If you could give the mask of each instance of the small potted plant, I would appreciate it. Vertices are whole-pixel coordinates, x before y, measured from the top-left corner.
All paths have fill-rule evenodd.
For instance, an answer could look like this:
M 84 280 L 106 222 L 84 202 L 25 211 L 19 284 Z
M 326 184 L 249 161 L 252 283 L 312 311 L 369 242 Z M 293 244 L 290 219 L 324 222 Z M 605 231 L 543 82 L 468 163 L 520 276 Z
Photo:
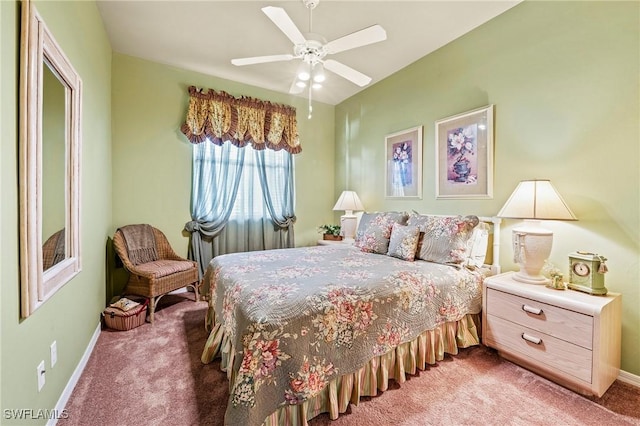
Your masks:
M 318 227 L 318 232 L 323 234 L 323 240 L 330 240 L 339 241 L 343 239 L 343 238 L 340 234 L 341 229 L 340 225 L 325 224 Z

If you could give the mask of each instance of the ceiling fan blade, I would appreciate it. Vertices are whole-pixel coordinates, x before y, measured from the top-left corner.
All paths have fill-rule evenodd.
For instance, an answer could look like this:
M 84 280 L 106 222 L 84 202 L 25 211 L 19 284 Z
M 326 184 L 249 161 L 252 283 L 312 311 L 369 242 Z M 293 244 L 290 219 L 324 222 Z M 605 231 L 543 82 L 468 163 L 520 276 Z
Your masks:
M 261 9 L 274 23 L 295 45 L 299 44 L 303 44 L 307 41 L 283 8 L 268 6 Z
M 252 57 L 232 59 L 231 61 L 233 65 L 240 66 L 255 64 L 273 62 L 284 61 L 288 61 L 294 59 L 294 56 L 290 54 L 281 54 L 279 55 L 272 55 L 266 56 Z
M 374 43 L 386 40 L 386 31 L 379 25 L 374 25 L 358 31 L 334 40 L 329 42 L 325 46 L 328 53 L 332 54 Z
M 361 87 L 365 86 L 370 83 L 372 79 L 368 76 L 359 72 L 354 69 L 334 60 L 329 59 L 329 60 L 324 61 L 324 68 L 348 80 Z

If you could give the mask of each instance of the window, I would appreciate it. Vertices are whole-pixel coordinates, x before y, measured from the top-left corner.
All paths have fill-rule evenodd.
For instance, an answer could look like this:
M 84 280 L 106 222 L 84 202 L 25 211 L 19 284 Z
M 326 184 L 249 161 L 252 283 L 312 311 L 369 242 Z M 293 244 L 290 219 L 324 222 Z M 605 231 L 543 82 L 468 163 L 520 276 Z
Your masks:
M 194 169 L 194 194 L 199 194 L 200 199 L 198 204 L 207 212 L 202 219 L 209 220 L 220 211 L 220 204 L 232 204 L 227 220 L 236 221 L 265 219 L 270 217 L 263 192 L 263 188 L 267 188 L 269 198 L 275 212 L 282 212 L 292 207 L 287 205 L 293 180 L 293 155 L 284 150 L 276 151 L 269 149 L 257 151 L 249 145 L 239 148 L 227 141 L 221 146 L 206 141 L 193 146 L 195 165 Z M 263 157 L 265 185 L 262 185 L 260 164 Z M 201 173 L 195 171 L 200 169 Z

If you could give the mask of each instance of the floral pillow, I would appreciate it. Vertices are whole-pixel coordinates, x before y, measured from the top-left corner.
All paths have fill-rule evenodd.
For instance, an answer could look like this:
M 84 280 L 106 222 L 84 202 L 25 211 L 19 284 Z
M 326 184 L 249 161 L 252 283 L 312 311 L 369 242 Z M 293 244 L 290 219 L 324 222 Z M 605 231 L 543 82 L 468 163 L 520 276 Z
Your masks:
M 418 226 L 408 226 L 395 223 L 393 225 L 387 255 L 409 261 L 414 261 L 420 233 Z
M 412 214 L 408 220 L 408 226 L 418 226 L 421 233 L 416 254 L 418 259 L 439 263 L 448 264 L 461 264 L 469 257 L 470 249 L 468 242 L 472 234 L 472 230 L 478 225 L 479 221 L 478 216 L 440 216 Z
M 396 223 L 404 224 L 407 219 L 406 213 L 390 212 L 384 212 L 380 213 L 363 213 L 355 238 L 355 246 L 360 248 L 362 251 L 381 254 L 387 254 L 393 225 Z

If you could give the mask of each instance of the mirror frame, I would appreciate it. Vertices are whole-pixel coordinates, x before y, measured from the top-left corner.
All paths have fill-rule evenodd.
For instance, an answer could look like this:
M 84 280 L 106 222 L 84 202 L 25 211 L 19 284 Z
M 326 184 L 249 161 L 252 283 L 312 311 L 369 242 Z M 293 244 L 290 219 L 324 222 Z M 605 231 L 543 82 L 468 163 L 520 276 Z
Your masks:
M 20 184 L 20 239 L 21 315 L 24 319 L 29 316 L 59 289 L 81 271 L 80 240 L 80 174 L 82 81 L 56 41 L 31 1 L 23 0 L 21 15 L 20 78 L 20 133 L 19 162 Z M 43 272 L 42 236 L 42 145 L 43 66 L 48 66 L 65 88 L 65 259 Z

